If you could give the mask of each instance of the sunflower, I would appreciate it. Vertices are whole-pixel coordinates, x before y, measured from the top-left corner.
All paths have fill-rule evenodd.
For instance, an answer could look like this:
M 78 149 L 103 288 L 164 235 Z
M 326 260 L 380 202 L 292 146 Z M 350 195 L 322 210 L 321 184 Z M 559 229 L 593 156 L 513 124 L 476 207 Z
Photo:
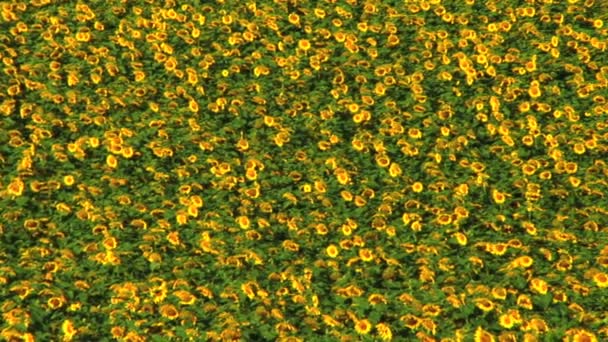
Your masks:
M 29 230 L 34 230 L 40 227 L 40 220 L 26 219 L 23 226 Z
M 423 306 L 422 309 L 424 315 L 433 317 L 438 316 L 441 312 L 442 310 L 440 306 L 433 304 L 427 304 Z
M 573 150 L 575 154 L 584 154 L 586 150 L 586 148 L 584 144 L 580 143 L 575 143 L 573 146 Z
M 414 231 L 418 232 L 422 230 L 422 223 L 419 221 L 415 221 L 411 224 L 410 228 Z
M 377 332 L 380 339 L 384 341 L 388 341 L 392 340 L 393 335 L 389 325 L 384 323 L 380 323 L 375 326 Z
M 595 19 L 593 22 L 593 27 L 597 29 L 599 29 L 603 27 L 603 21 L 600 19 Z
M 238 224 L 241 229 L 248 229 L 250 226 L 250 219 L 246 216 L 238 216 L 236 220 Z
M 336 176 L 339 183 L 343 185 L 345 185 L 349 183 L 350 179 L 350 177 L 347 171 L 343 170 L 336 172 Z
M 506 198 L 505 194 L 495 189 L 492 192 L 492 197 L 495 203 L 500 204 L 504 203 L 506 199 Z
M 597 342 L 598 340 L 596 336 L 592 333 L 584 330 L 579 330 L 574 334 L 572 338 L 572 342 Z
M 286 240 L 282 243 L 282 247 L 286 250 L 293 252 L 296 252 L 300 250 L 299 244 L 291 240 Z
M 543 319 L 539 318 L 533 318 L 526 322 L 526 328 L 530 330 L 532 330 L 538 333 L 544 333 L 550 330 L 547 324 Z
M 500 326 L 507 329 L 511 329 L 515 324 L 514 320 L 512 318 L 509 314 L 503 314 L 499 316 L 499 322 Z
M 536 171 L 536 167 L 527 163 L 522 165 L 522 173 L 523 171 L 524 175 L 529 176 L 533 175 Z
M 372 328 L 372 324 L 366 319 L 362 320 L 358 320 L 355 325 L 355 329 L 358 334 L 364 335 L 368 334 L 371 330 Z
M 508 249 L 508 245 L 504 243 L 497 243 L 495 244 L 491 244 L 486 248 L 488 248 L 488 252 L 494 255 L 500 256 L 505 254 Z
M 367 203 L 367 201 L 362 197 L 358 195 L 356 195 L 354 200 L 355 206 L 360 207 L 362 207 L 366 205 Z
M 534 143 L 534 137 L 531 135 L 526 135 L 522 137 L 522 143 L 527 146 L 532 146 Z
M 509 309 L 507 312 L 511 317 L 515 325 L 516 324 L 522 324 L 523 320 L 520 312 L 516 309 Z
M 109 236 L 105 239 L 104 239 L 103 243 L 102 243 L 104 247 L 105 248 L 109 250 L 115 249 L 116 248 L 118 243 L 116 238 L 114 237 Z
M 71 341 L 73 338 L 75 334 L 76 336 L 77 331 L 74 326 L 71 320 L 64 320 L 61 327 L 62 331 L 64 335 L 64 341 Z
M 184 212 L 181 211 L 176 214 L 176 220 L 179 225 L 183 225 L 187 223 L 188 221 L 188 214 L 185 212 Z
M 424 187 L 422 183 L 420 182 L 414 182 L 416 183 L 412 184 L 412 189 L 414 192 L 419 193 L 423 191 Z
M 530 286 L 533 291 L 539 294 L 546 294 L 548 290 L 548 284 L 543 279 L 537 278 L 532 278 L 530 282 Z
M 522 256 L 516 259 L 516 264 L 520 267 L 526 268 L 530 267 L 533 263 L 534 259 L 528 256 Z
M 301 50 L 306 51 L 307 51 L 311 48 L 311 44 L 309 40 L 305 39 L 303 39 L 298 41 L 298 46 Z
M 149 289 L 150 294 L 153 298 L 153 302 L 155 303 L 159 303 L 163 301 L 166 298 L 167 294 L 167 290 L 166 285 L 162 285 L 160 286 L 156 286 Z
M 260 192 L 259 187 L 255 187 L 253 188 L 249 188 L 244 191 L 247 196 L 251 198 L 258 198 L 260 194 Z
M 491 300 L 484 298 L 478 298 L 480 299 L 476 299 L 475 302 L 476 307 L 477 307 L 483 311 L 486 312 L 492 311 L 494 309 L 495 305 Z
M 574 177 L 572 176 L 568 178 L 568 179 L 571 185 L 576 188 L 577 187 L 581 184 L 581 182 L 580 178 Z
M 406 315 L 401 317 L 400 319 L 404 324 L 406 327 L 412 330 L 417 329 L 421 322 L 419 318 L 415 316 L 410 314 L 406 314 Z
M 180 244 L 181 243 L 180 236 L 178 231 L 175 231 L 168 233 L 166 237 L 167 240 L 171 245 L 176 246 Z
M 383 154 L 379 154 L 376 158 L 376 161 L 377 165 L 384 168 L 389 166 L 391 162 L 390 163 L 390 159 L 387 155 Z
M 384 295 L 378 294 L 371 294 L 368 298 L 368 302 L 372 305 L 377 305 L 381 303 L 386 304 L 387 304 L 387 300 Z
M 17 196 L 21 196 L 23 194 L 24 186 L 25 188 L 24 182 L 20 179 L 22 178 L 16 177 L 8 186 L 8 193 L 11 195 Z
M 178 290 L 173 293 L 173 294 L 180 299 L 180 304 L 187 305 L 191 305 L 196 301 L 196 297 L 189 292 L 184 290 Z
M 325 314 L 321 317 L 323 317 L 323 322 L 327 325 L 331 327 L 341 326 L 342 324 L 338 321 L 332 317 L 328 315 Z
M 468 241 L 467 237 L 464 233 L 460 232 L 455 232 L 453 235 L 453 236 L 456 240 L 456 241 L 459 245 L 463 246 L 467 245 Z
M 476 330 L 474 336 L 474 341 L 477 342 L 495 342 L 496 340 L 494 336 L 479 326 Z
M 54 296 L 56 297 L 52 297 L 47 301 L 47 305 L 53 310 L 57 309 L 65 305 L 65 299 L 66 298 Z
M 350 112 L 354 114 L 358 112 L 360 107 L 359 106 L 357 103 L 353 102 L 354 103 L 350 103 L 347 107 Z
M 537 98 L 541 96 L 542 95 L 539 82 L 535 80 L 536 81 L 532 81 L 530 87 L 528 91 L 529 96 L 532 98 Z
M 370 249 L 366 248 L 363 248 L 359 250 L 359 257 L 365 262 L 369 262 L 374 260 L 374 255 L 372 251 Z
M 421 320 L 420 325 L 429 333 L 433 335 L 437 334 L 436 333 L 437 325 L 432 319 L 428 318 L 425 318 Z
M 552 178 L 552 175 L 550 171 L 544 171 L 539 174 L 539 178 L 542 180 L 548 180 Z
M 118 166 L 118 162 L 117 158 L 113 155 L 108 155 L 106 158 L 106 164 L 111 168 L 115 168 Z
M 412 128 L 408 129 L 408 136 L 414 139 L 418 139 L 422 138 L 422 132 L 417 128 Z
M 63 181 L 66 186 L 70 186 L 74 184 L 75 182 L 74 176 L 71 175 L 67 175 L 63 177 Z
M 598 287 L 603 288 L 608 287 L 608 276 L 607 274 L 602 272 L 598 272 L 593 276 L 593 280 Z
M 441 225 L 449 225 L 451 222 L 452 224 L 452 219 L 451 215 L 443 214 L 442 214 L 437 218 L 437 222 Z
M 125 333 L 125 328 L 118 326 L 113 326 L 111 329 L 111 334 L 114 339 L 120 339 Z
M 190 99 L 188 103 L 188 108 L 191 112 L 196 113 L 199 111 L 199 107 L 198 103 L 194 99 Z
M 567 162 L 566 164 L 565 162 L 564 168 L 565 172 L 569 174 L 574 174 L 577 172 L 578 168 L 578 164 L 575 162 Z
M 469 211 L 465 208 L 461 206 L 457 206 L 454 210 L 454 212 L 458 218 L 467 218 L 469 215 Z
M 402 174 L 402 170 L 399 164 L 393 163 L 392 162 L 389 168 L 389 173 L 391 177 L 397 177 Z
M 179 315 L 179 313 L 177 309 L 174 305 L 170 304 L 165 304 L 161 306 L 159 310 L 162 317 L 172 320 L 176 319 Z
M 503 287 L 496 287 L 491 290 L 491 291 L 493 298 L 500 300 L 502 300 L 506 299 L 507 295 L 507 290 Z
M 334 258 L 338 256 L 339 252 L 339 250 L 337 246 L 332 244 L 327 247 L 326 250 L 327 255 L 331 258 Z
M 533 304 L 529 296 L 525 295 L 526 294 L 522 294 L 518 296 L 517 301 L 517 305 L 528 310 L 532 310 L 533 306 Z

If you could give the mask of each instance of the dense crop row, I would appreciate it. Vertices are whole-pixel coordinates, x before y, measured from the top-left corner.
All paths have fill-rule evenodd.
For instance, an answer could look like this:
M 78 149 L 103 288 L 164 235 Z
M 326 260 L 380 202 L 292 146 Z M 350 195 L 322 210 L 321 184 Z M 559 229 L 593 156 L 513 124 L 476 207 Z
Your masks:
M 453 1 L 295 0 L 255 1 L 85 1 L 33 0 L 0 3 L 0 336 L 8 341 L 93 341 L 238 340 L 325 341 L 382 340 L 409 341 L 596 341 L 608 339 L 608 157 L 608 27 L 608 7 L 603 0 Z

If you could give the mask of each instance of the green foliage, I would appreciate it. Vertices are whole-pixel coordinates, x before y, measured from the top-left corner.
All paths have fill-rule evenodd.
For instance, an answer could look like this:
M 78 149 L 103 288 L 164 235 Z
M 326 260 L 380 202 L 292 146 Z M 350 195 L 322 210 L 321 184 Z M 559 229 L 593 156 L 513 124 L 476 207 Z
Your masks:
M 88 1 L 7 1 L 0 6 L 0 259 L 0 335 L 3 340 L 152 341 L 380 340 L 462 341 L 543 340 L 599 341 L 607 338 L 608 277 L 606 152 L 607 12 L 602 1 L 369 1 L 214 1 Z

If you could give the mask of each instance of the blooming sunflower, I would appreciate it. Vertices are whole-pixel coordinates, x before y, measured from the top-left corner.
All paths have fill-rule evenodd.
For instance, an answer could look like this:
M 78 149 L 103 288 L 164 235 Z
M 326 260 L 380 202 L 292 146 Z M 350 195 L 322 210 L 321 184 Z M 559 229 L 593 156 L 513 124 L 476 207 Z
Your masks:
M 381 340 L 385 341 L 389 341 L 392 340 L 393 335 L 389 325 L 384 323 L 380 323 L 376 325 L 376 327 L 377 333 Z
M 64 341 L 71 341 L 73 338 L 75 334 L 76 336 L 77 331 L 74 326 L 71 320 L 65 320 L 62 324 L 62 331 L 64 335 Z
M 323 322 L 327 325 L 331 327 L 341 326 L 342 324 L 338 321 L 332 317 L 324 314 L 322 317 L 323 317 Z
M 531 257 L 527 256 L 522 256 L 516 259 L 517 261 L 518 266 L 525 268 L 526 268 L 530 267 L 533 263 L 533 259 Z
M 333 245 L 329 245 L 326 249 L 326 252 L 329 257 L 334 258 L 338 256 L 339 252 L 338 247 L 332 244 Z
M 419 318 L 415 316 L 410 314 L 406 314 L 406 315 L 401 317 L 400 319 L 404 324 L 406 327 L 412 330 L 417 328 L 420 324 L 421 322 Z
M 443 214 L 442 214 L 437 218 L 437 222 L 441 225 L 449 225 L 451 222 L 452 224 L 452 219 L 451 215 Z
M 196 301 L 196 297 L 189 292 L 184 290 L 178 290 L 172 294 L 180 299 L 180 304 L 187 305 L 191 305 Z
M 165 304 L 160 307 L 160 312 L 162 316 L 171 320 L 176 319 L 179 315 L 179 313 L 175 306 L 171 304 Z
M 525 295 L 526 294 L 521 294 L 517 299 L 517 305 L 528 310 L 532 310 L 533 306 L 533 304 L 529 296 Z
M 495 189 L 492 192 L 492 197 L 495 203 L 500 204 L 504 203 L 506 199 L 506 198 L 505 194 Z
M 540 294 L 546 294 L 548 290 L 548 284 L 543 279 L 537 278 L 532 278 L 530 282 L 530 288 L 534 291 Z
M 362 260 L 366 262 L 369 262 L 374 260 L 374 256 L 373 252 L 369 249 L 368 248 L 364 248 L 360 250 L 359 251 L 359 256 L 361 259 Z
M 123 327 L 117 326 L 113 326 L 111 329 L 111 334 L 113 338 L 118 339 L 122 337 L 125 333 L 125 328 Z
M 503 287 L 496 287 L 491 290 L 491 291 L 493 298 L 500 300 L 502 300 L 506 299 L 507 295 L 507 290 Z
M 402 171 L 399 165 L 400 164 L 392 163 L 391 164 L 389 168 L 389 173 L 391 177 L 398 177 L 400 174 L 401 176 Z
M 479 326 L 476 330 L 474 336 L 474 341 L 477 342 L 495 342 L 496 340 L 494 336 Z
M 512 317 L 508 314 L 503 314 L 499 316 L 499 322 L 500 326 L 507 329 L 511 329 L 515 324 L 515 322 Z
M 438 316 L 441 312 L 442 310 L 440 306 L 433 304 L 427 304 L 422 307 L 422 310 L 424 315 L 433 317 Z
M 368 298 L 368 302 L 372 305 L 377 305 L 381 303 L 387 304 L 387 300 L 384 295 L 378 294 L 371 294 Z
M 593 279 L 595 283 L 598 287 L 603 288 L 608 287 L 608 276 L 607 274 L 602 272 L 597 272 L 593 277 Z
M 485 312 L 488 312 L 493 310 L 495 306 L 495 305 L 491 300 L 484 298 L 480 298 L 475 300 L 475 305 L 480 309 Z
M 66 300 L 65 299 L 63 296 L 56 296 L 48 299 L 47 303 L 48 307 L 52 309 L 53 310 L 57 309 L 65 305 Z
M 75 179 L 73 175 L 67 175 L 63 177 L 63 181 L 65 185 L 70 186 L 74 184 L 75 183 Z
M 116 168 L 118 165 L 118 161 L 114 155 L 107 155 L 106 160 L 106 164 L 111 168 Z
M 466 245 L 468 241 L 467 237 L 464 233 L 458 232 L 457 232 L 453 235 L 459 245 L 464 246 Z
M 24 187 L 24 183 L 20 178 L 16 178 L 9 184 L 8 189 L 8 193 L 15 196 L 21 196 L 23 192 L 25 185 Z
M 364 320 L 358 320 L 355 325 L 355 329 L 358 334 L 364 335 L 368 334 L 371 330 L 372 328 L 372 324 L 366 319 L 362 319 Z
M 497 244 L 492 244 L 488 245 L 489 252 L 494 255 L 500 256 L 505 254 L 508 248 L 508 245 L 504 243 L 495 243 Z
M 592 333 L 584 330 L 579 330 L 573 335 L 572 340 L 574 342 L 597 342 L 598 340 L 596 336 Z

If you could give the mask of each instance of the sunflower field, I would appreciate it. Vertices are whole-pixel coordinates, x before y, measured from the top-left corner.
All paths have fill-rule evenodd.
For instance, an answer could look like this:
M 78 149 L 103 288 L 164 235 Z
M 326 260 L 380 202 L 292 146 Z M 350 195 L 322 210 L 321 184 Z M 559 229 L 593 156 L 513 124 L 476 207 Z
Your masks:
M 5 341 L 555 341 L 608 341 L 608 2 L 604 0 L 102 0 L 9 0 L 0 2 L 0 337 Z

